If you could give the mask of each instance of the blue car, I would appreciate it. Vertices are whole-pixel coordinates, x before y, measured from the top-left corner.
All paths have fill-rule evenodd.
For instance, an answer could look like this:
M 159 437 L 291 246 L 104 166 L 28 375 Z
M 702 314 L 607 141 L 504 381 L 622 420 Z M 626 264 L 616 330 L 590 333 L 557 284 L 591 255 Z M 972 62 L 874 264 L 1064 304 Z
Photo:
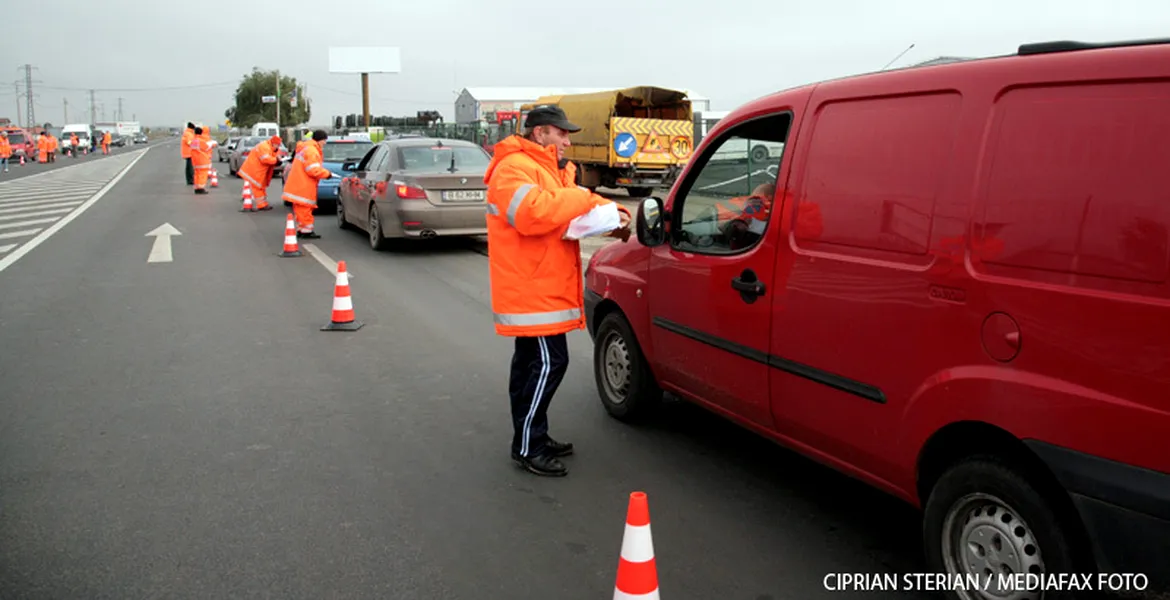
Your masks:
M 343 170 L 342 165 L 346 162 L 358 163 L 374 145 L 371 141 L 331 136 L 324 141 L 322 149 L 322 166 L 332 172 L 334 176 L 328 179 L 319 181 L 317 193 L 318 206 L 317 211 L 331 211 L 336 209 L 336 203 L 339 197 L 338 189 L 341 179 L 352 172 Z M 283 166 L 282 180 L 287 180 L 288 170 L 291 166 L 291 159 Z M 284 201 L 285 206 L 289 206 L 290 202 Z

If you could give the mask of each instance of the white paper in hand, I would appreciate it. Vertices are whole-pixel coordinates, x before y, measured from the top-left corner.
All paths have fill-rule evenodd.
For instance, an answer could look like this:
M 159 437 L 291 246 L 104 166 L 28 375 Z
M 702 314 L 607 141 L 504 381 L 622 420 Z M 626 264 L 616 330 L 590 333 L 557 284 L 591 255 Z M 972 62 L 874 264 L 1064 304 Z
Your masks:
M 607 233 L 621 227 L 620 216 L 616 202 L 595 207 L 588 213 L 572 220 L 565 234 L 563 239 L 575 240 Z

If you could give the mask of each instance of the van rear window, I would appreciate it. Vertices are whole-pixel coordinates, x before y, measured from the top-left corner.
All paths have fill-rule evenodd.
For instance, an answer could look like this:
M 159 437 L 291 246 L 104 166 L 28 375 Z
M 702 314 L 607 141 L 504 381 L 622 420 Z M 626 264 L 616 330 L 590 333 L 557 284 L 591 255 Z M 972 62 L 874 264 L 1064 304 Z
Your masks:
M 1078 285 L 1095 286 L 1091 277 L 1158 285 L 1167 281 L 1170 256 L 1170 129 L 1170 84 L 1161 81 L 1016 89 L 1001 95 L 994 108 L 987 164 L 980 167 L 989 173 L 980 194 L 982 206 L 975 211 L 983 263 L 1015 267 L 1010 276 L 1068 284 L 1068 274 L 1083 275 Z

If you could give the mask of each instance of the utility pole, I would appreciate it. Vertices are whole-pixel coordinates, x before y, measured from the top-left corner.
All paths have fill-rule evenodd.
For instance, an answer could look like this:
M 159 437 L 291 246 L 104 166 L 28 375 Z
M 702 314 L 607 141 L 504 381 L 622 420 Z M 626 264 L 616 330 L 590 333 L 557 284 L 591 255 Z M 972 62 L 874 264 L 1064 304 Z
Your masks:
M 34 98 L 32 74 L 34 67 L 30 64 L 24 65 L 25 74 L 26 96 L 26 112 L 28 125 L 30 128 L 36 126 L 34 107 Z
M 280 106 L 281 102 L 280 81 L 280 73 L 278 69 L 276 71 L 276 122 L 279 132 L 280 124 Z
M 63 125 L 69 124 L 68 113 L 68 102 L 67 98 L 63 98 L 64 114 L 64 118 Z
M 91 125 L 95 125 L 97 121 L 97 117 L 95 99 L 95 90 L 91 89 L 89 92 L 90 99 Z
M 17 118 L 16 122 L 18 126 L 23 122 L 22 118 L 21 97 L 19 80 L 14 83 L 14 90 L 16 101 L 17 114 Z
M 117 121 L 123 121 L 123 98 L 119 97 L 118 99 Z

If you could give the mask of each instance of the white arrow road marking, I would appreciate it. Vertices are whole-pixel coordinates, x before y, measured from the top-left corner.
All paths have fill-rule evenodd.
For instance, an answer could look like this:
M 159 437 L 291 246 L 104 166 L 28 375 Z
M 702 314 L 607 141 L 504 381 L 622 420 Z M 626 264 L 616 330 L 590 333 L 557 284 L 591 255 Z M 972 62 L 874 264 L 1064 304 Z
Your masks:
M 147 261 L 149 263 L 157 263 L 162 262 L 169 263 L 173 261 L 171 236 L 182 235 L 178 230 L 168 223 L 164 224 L 146 234 L 145 237 L 156 237 Z

